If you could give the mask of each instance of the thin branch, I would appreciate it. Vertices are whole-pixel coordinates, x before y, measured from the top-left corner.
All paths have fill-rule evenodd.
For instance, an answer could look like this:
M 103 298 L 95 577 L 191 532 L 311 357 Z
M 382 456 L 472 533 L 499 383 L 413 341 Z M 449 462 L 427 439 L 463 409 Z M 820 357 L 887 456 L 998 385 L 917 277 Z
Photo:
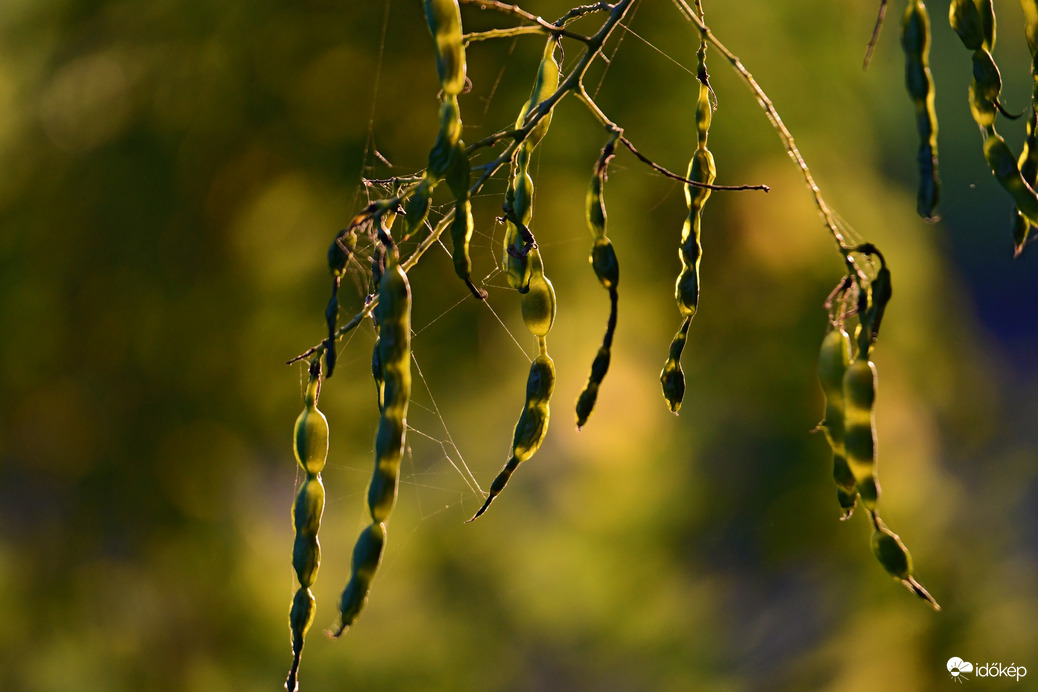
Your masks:
M 774 106 L 767 95 L 757 83 L 752 74 L 744 67 L 739 58 L 722 43 L 699 18 L 685 0 L 673 0 L 676 6 L 699 30 L 707 39 L 728 61 L 741 79 L 752 92 L 782 141 L 788 153 L 801 172 L 803 177 L 827 228 L 838 246 L 839 250 L 849 264 L 854 262 L 850 256 L 851 248 L 841 230 L 833 212 L 824 199 L 803 157 L 795 144 L 793 136 L 786 127 Z
M 587 44 L 590 39 L 585 36 L 568 31 L 564 26 L 553 24 L 539 16 L 530 13 L 515 5 L 511 5 L 495 0 L 461 0 L 462 4 L 478 5 L 483 9 L 490 8 L 507 14 L 511 14 L 533 23 L 540 27 L 539 31 L 548 33 L 554 36 L 564 36 Z M 472 33 L 463 38 L 466 42 L 483 39 L 472 39 Z M 492 33 L 496 31 L 510 31 L 506 29 L 480 33 Z M 519 33 L 531 33 L 526 30 Z M 516 34 L 503 34 L 507 36 Z M 486 38 L 493 38 L 492 35 Z
M 585 91 L 582 86 L 577 93 L 577 97 L 582 100 L 608 131 L 618 133 L 620 142 L 626 147 L 641 161 L 663 175 L 691 186 L 723 191 L 740 191 L 755 190 L 769 192 L 771 188 L 766 184 L 749 185 L 718 185 L 699 182 L 689 179 L 662 166 L 640 152 L 628 138 L 622 134 L 622 129 L 615 122 L 608 118 L 594 100 Z

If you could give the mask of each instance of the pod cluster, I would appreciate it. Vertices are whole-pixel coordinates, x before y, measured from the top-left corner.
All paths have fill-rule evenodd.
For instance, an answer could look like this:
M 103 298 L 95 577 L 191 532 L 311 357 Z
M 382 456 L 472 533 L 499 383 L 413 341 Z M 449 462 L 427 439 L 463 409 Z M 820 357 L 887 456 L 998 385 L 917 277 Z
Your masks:
M 1016 254 L 1021 253 L 1031 225 L 1038 224 L 1038 196 L 1035 192 L 1032 172 L 1038 172 L 1033 153 L 1033 101 L 1028 125 L 1029 135 L 1024 154 L 1018 159 L 994 127 L 998 112 L 1012 119 L 1000 102 L 1002 82 L 998 68 L 992 56 L 996 35 L 995 15 L 991 0 L 953 0 L 949 9 L 949 22 L 965 47 L 972 51 L 973 75 L 969 91 L 970 110 L 984 137 L 983 153 L 994 176 L 1011 197 L 1016 207 L 1017 217 L 1014 223 L 1014 237 Z M 1032 51 L 1036 34 L 1033 1 L 1027 0 L 1023 3 L 1027 20 L 1026 32 Z
M 859 498 L 873 526 L 871 543 L 874 554 L 885 570 L 937 611 L 941 608 L 914 576 L 910 555 L 900 538 L 886 527 L 879 515 L 880 487 L 877 474 L 877 445 L 875 414 L 878 375 L 870 355 L 876 341 L 886 305 L 892 295 L 889 270 L 873 247 L 865 251 L 878 256 L 882 264 L 875 277 L 866 285 L 857 277 L 859 299 L 857 309 L 859 322 L 854 345 L 843 325 L 843 312 L 838 313 L 833 327 L 823 338 L 818 364 L 818 376 L 825 398 L 825 415 L 818 427 L 824 432 L 833 454 L 833 475 L 843 519 L 849 518 Z M 844 286 L 849 287 L 853 281 L 845 279 Z
M 329 427 L 326 417 L 317 407 L 321 378 L 320 360 L 315 360 L 310 365 L 308 383 L 305 394 L 305 407 L 298 417 L 294 426 L 293 445 L 295 457 L 305 476 L 293 504 L 292 513 L 295 536 L 293 551 L 293 565 L 299 584 L 290 609 L 290 622 L 293 662 L 285 685 L 290 692 L 298 689 L 298 674 L 305 637 L 313 621 L 316 602 L 310 588 L 314 583 L 320 563 L 320 548 L 318 533 L 325 503 L 325 491 L 320 475 L 326 463 L 329 443 Z
M 668 357 L 660 376 L 663 394 L 672 412 L 677 413 L 681 406 L 685 389 L 685 380 L 680 361 L 691 322 L 698 308 L 700 282 L 699 269 L 702 253 L 701 237 L 702 209 L 711 193 L 710 186 L 717 175 L 713 156 L 707 147 L 708 133 L 712 118 L 711 90 L 706 67 L 706 38 L 703 34 L 698 52 L 698 94 L 696 112 L 698 144 L 689 164 L 687 178 L 702 185 L 685 184 L 685 197 L 689 212 L 682 229 L 681 242 L 678 254 L 682 269 L 675 284 L 675 298 L 683 320 L 671 343 Z
M 920 140 L 917 157 L 920 177 L 917 201 L 917 210 L 920 216 L 928 220 L 934 220 L 934 210 L 937 205 L 939 196 L 939 184 L 937 154 L 937 119 L 934 101 L 935 95 L 934 81 L 929 66 L 929 56 L 931 40 L 929 18 L 925 4 L 922 0 L 909 0 L 902 22 L 901 44 L 906 58 L 905 79 L 907 90 L 915 107 L 917 128 Z
M 410 349 L 411 331 L 411 292 L 407 277 L 400 264 L 396 246 L 391 246 L 387 252 L 386 265 L 379 282 L 377 317 L 379 329 L 375 366 L 381 370 L 381 414 L 375 444 L 375 466 L 367 497 L 371 524 L 364 529 L 357 540 L 352 556 L 350 578 L 340 600 L 340 621 L 332 636 L 338 637 L 355 621 L 366 603 L 371 584 L 380 563 L 386 539 L 386 524 L 396 501 L 406 430 L 406 416 L 411 394 Z
M 610 300 L 610 313 L 602 344 L 592 363 L 589 379 L 576 401 L 576 423 L 578 430 L 585 424 L 592 412 L 597 399 L 598 390 L 608 370 L 611 356 L 611 348 L 617 321 L 619 268 L 616 254 L 612 244 L 606 233 L 606 210 L 603 195 L 603 190 L 609 161 L 613 155 L 618 133 L 614 133 L 603 149 L 594 169 L 586 197 L 585 214 L 592 241 L 589 261 L 601 285 L 608 291 Z

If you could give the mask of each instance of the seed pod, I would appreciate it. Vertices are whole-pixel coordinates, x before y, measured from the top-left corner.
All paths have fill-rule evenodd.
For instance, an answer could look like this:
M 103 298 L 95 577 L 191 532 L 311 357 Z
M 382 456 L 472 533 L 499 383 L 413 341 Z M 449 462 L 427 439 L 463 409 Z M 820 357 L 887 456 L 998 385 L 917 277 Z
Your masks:
M 469 521 L 473 521 L 484 513 L 493 501 L 500 493 L 519 464 L 531 458 L 538 449 L 546 436 L 550 414 L 549 403 L 555 384 L 555 370 L 553 361 L 546 353 L 542 353 L 532 362 L 528 378 L 525 404 L 514 430 L 511 454 L 504 467 L 492 483 L 488 496 L 481 508 Z
M 901 43 L 906 57 L 906 86 L 915 107 L 917 130 L 921 139 L 917 157 L 920 174 L 920 180 L 917 198 L 917 211 L 923 219 L 932 220 L 939 196 L 939 180 L 937 170 L 937 120 L 934 102 L 935 91 L 933 78 L 928 65 L 930 46 L 930 23 L 925 4 L 920 0 L 910 0 L 903 19 Z
M 980 49 L 984 46 L 985 41 L 984 37 L 985 33 L 982 23 L 980 13 L 974 0 L 952 0 L 949 9 L 949 23 L 967 49 L 973 51 Z
M 610 301 L 610 312 L 602 344 L 593 361 L 588 381 L 578 397 L 576 404 L 576 423 L 579 430 L 585 424 L 595 405 L 599 388 L 608 370 L 611 358 L 610 351 L 617 321 L 619 268 L 615 250 L 606 233 L 607 217 L 603 194 L 608 164 L 613 155 L 615 143 L 619 136 L 616 132 L 605 145 L 595 166 L 585 200 L 585 213 L 587 225 L 593 241 L 589 259 L 598 280 L 609 293 Z
M 833 477 L 837 487 L 837 498 L 844 513 L 842 518 L 846 519 L 851 515 L 857 500 L 857 491 L 855 479 L 848 465 L 845 453 L 844 440 L 845 436 L 844 419 L 843 380 L 851 358 L 851 346 L 849 334 L 841 328 L 831 330 L 824 338 L 819 354 L 818 367 L 818 376 L 825 398 L 825 415 L 818 428 L 823 430 L 833 453 Z
M 431 196 L 436 183 L 427 175 L 420 182 L 405 205 L 404 211 L 407 224 L 406 235 L 411 235 L 419 229 L 427 217 L 431 206 Z
M 440 129 L 436 140 L 430 152 L 428 166 L 426 175 L 438 181 L 450 172 L 456 153 L 456 146 L 460 140 L 462 125 L 458 103 L 456 96 L 445 96 L 440 108 Z
M 455 0 L 425 0 L 424 5 L 429 30 L 436 42 L 437 68 L 443 91 L 450 96 L 456 96 L 463 91 L 465 83 L 466 62 L 464 46 L 462 40 L 462 28 L 459 3 Z
M 368 492 L 368 505 L 372 523 L 361 534 L 354 549 L 350 577 L 340 602 L 340 623 L 333 636 L 340 636 L 355 620 L 366 602 L 371 583 L 378 568 L 386 536 L 385 521 L 389 518 L 396 500 L 400 464 L 403 454 L 406 430 L 406 417 L 411 391 L 410 361 L 411 357 L 410 338 L 411 293 L 407 277 L 400 264 L 396 247 L 389 251 L 385 269 L 379 283 L 379 303 L 375 312 L 380 331 L 373 360 L 373 371 L 380 371 L 383 379 L 381 416 L 375 443 L 375 468 Z
M 1038 223 L 1038 196 L 1033 188 L 1024 181 L 1017 164 L 1016 160 L 1005 141 L 996 133 L 992 132 L 987 138 L 984 145 L 984 151 L 985 157 L 993 173 L 998 181 L 1011 196 L 1019 212 L 1033 225 Z
M 386 540 L 386 526 L 382 523 L 373 523 L 362 531 L 354 547 L 351 562 L 351 577 L 340 599 L 340 622 L 337 630 L 330 633 L 335 637 L 340 636 L 353 624 L 367 602 L 372 581 L 379 567 Z
M 524 125 L 529 114 L 541 103 L 551 97 L 558 88 L 561 74 L 559 65 L 554 56 L 557 43 L 554 39 L 550 39 L 546 45 L 531 94 L 530 98 L 521 110 L 515 124 L 517 129 Z M 549 128 L 553 112 L 549 111 L 532 130 L 524 145 L 530 151 L 537 147 Z
M 552 283 L 545 277 L 543 263 L 538 249 L 534 248 L 529 252 L 530 277 L 527 291 L 521 295 L 522 316 L 528 329 L 537 337 L 545 337 L 551 329 L 556 313 L 556 297 Z
M 292 517 L 295 533 L 292 561 L 300 586 L 294 597 L 290 613 L 290 628 L 292 639 L 293 661 L 286 684 L 288 691 L 293 692 L 297 689 L 297 677 L 305 636 L 312 622 L 315 602 L 309 587 L 314 583 L 320 563 L 320 548 L 318 534 L 325 501 L 325 492 L 320 476 L 326 462 L 329 435 L 327 419 L 316 406 L 320 390 L 321 375 L 320 360 L 314 360 L 309 367 L 309 381 L 306 389 L 304 410 L 296 420 L 293 437 L 293 447 L 296 459 L 306 476 L 293 504 Z
M 875 513 L 880 491 L 875 472 L 876 445 L 874 411 L 876 387 L 876 376 L 875 365 L 869 360 L 858 358 L 847 369 L 843 382 L 844 419 L 846 460 L 855 480 L 857 489 L 863 505 L 869 510 Z
M 940 611 L 940 606 L 913 576 L 913 567 L 910 554 L 898 535 L 890 531 L 876 515 L 874 521 L 874 531 L 871 538 L 871 545 L 873 552 L 884 569 L 891 575 L 903 583 L 908 589 L 927 602 L 935 610 Z
M 663 394 L 672 412 L 677 414 L 681 406 L 685 389 L 685 380 L 680 361 L 681 355 L 687 339 L 687 333 L 691 323 L 691 317 L 686 317 L 678 331 L 671 342 L 669 356 L 661 373 L 660 377 Z

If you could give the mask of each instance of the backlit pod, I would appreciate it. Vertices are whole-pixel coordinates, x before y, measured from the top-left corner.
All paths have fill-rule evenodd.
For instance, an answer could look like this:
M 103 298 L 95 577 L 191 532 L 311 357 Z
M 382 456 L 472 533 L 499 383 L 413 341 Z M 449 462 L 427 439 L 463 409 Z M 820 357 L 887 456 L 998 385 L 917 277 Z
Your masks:
M 340 605 L 341 622 L 332 636 L 339 636 L 353 623 L 365 604 L 372 580 L 378 567 L 386 537 L 385 521 L 389 518 L 396 500 L 400 465 L 403 455 L 406 427 L 406 416 L 411 393 L 410 352 L 411 293 L 407 277 L 400 264 L 397 248 L 393 246 L 388 251 L 386 266 L 379 284 L 379 303 L 376 309 L 379 328 L 378 353 L 383 378 L 382 411 L 375 443 L 375 468 L 368 492 L 368 506 L 372 522 L 361 534 L 354 549 L 350 579 L 343 593 Z
M 1038 224 L 1038 197 L 1028 177 L 1033 169 L 1038 174 L 1038 162 L 1032 162 L 1030 143 L 1033 139 L 1033 103 L 1028 125 L 1029 137 L 1023 154 L 1018 161 L 994 126 L 997 112 L 1008 115 L 998 99 L 1002 84 L 997 67 L 990 53 L 995 43 L 995 17 L 991 0 L 953 0 L 949 12 L 950 24 L 967 48 L 973 50 L 973 78 L 969 91 L 971 111 L 984 136 L 984 155 L 993 174 L 1015 203 L 1018 214 L 1014 231 L 1017 254 L 1021 249 L 1030 225 Z M 1038 21 L 1035 17 L 1034 0 L 1022 0 L 1026 22 L 1025 31 L 1030 47 L 1038 40 Z
M 309 377 L 304 400 L 305 406 L 294 425 L 293 448 L 297 462 L 306 475 L 293 504 L 292 513 L 295 536 L 293 551 L 293 566 L 300 585 L 294 596 L 290 612 L 290 627 L 292 638 L 293 662 L 285 685 L 289 692 L 294 692 L 298 687 L 297 678 L 305 637 L 313 620 L 315 601 L 310 588 L 315 581 L 320 562 L 320 549 L 318 534 L 325 501 L 325 494 L 320 475 L 325 465 L 328 451 L 329 429 L 327 419 L 317 407 L 321 380 L 320 360 L 316 359 L 310 364 Z
M 685 389 L 685 380 L 680 361 L 682 352 L 687 339 L 687 335 L 691 322 L 691 317 L 687 317 L 675 335 L 670 345 L 669 356 L 661 373 L 660 377 L 663 394 L 672 412 L 677 414 L 681 406 Z
M 530 268 L 530 277 L 527 291 L 521 295 L 521 306 L 522 314 L 525 324 L 532 334 L 540 339 L 546 337 L 552 326 L 557 308 L 554 287 L 544 274 L 544 268 L 539 249 L 535 247 L 528 254 L 528 260 Z
M 525 404 L 514 430 L 511 456 L 492 484 L 488 496 L 483 505 L 469 522 L 481 516 L 500 493 L 519 464 L 529 459 L 538 449 L 546 436 L 550 414 L 549 403 L 555 385 L 555 370 L 553 360 L 543 351 L 532 361 L 528 377 Z
M 449 96 L 456 96 L 464 90 L 466 76 L 466 66 L 465 51 L 462 39 L 462 30 L 460 8 L 457 0 L 425 0 L 424 5 L 429 30 L 436 42 L 437 68 L 443 91 Z
M 506 228 L 503 243 L 502 264 L 507 281 L 512 288 L 524 291 L 529 279 L 529 274 L 526 254 L 528 250 L 529 226 L 532 216 L 533 181 L 529 174 L 530 155 L 544 137 L 550 124 L 552 114 L 550 110 L 538 122 L 527 137 L 517 148 L 505 200 L 506 218 Z M 547 42 L 530 97 L 521 109 L 516 122 L 516 129 L 523 127 L 529 114 L 542 102 L 551 97 L 559 87 L 560 69 L 554 55 L 557 44 L 553 38 Z
M 603 194 L 608 162 L 612 156 L 618 134 L 614 134 L 603 149 L 591 179 L 585 201 L 586 221 L 592 237 L 592 245 L 589 260 L 600 283 L 610 294 L 610 312 L 602 344 L 592 364 L 588 381 L 576 401 L 576 423 L 578 430 L 585 424 L 595 405 L 599 388 L 609 368 L 612 343 L 617 321 L 617 314 L 619 269 L 616 254 L 612 244 L 606 234 L 606 211 Z
M 878 516 L 873 515 L 874 530 L 871 539 L 871 545 L 873 552 L 884 569 L 891 575 L 903 583 L 907 588 L 929 604 L 935 610 L 940 611 L 940 605 L 913 576 L 913 566 L 910 554 L 898 535 L 889 530 Z
M 818 361 L 818 376 L 825 398 L 825 417 L 818 426 L 825 434 L 833 453 L 833 477 L 837 487 L 837 499 L 844 513 L 842 518 L 849 518 L 857 502 L 857 491 L 855 478 L 848 465 L 845 453 L 844 441 L 845 435 L 843 385 L 844 377 L 851 359 L 851 342 L 848 334 L 842 327 L 830 330 L 823 339 Z
M 934 102 L 935 90 L 933 78 L 928 64 L 930 47 L 930 23 L 925 4 L 920 0 L 909 0 L 902 24 L 901 42 L 906 58 L 905 78 L 906 86 L 915 107 L 917 130 L 920 137 L 920 143 L 917 156 L 920 178 L 917 200 L 917 211 L 924 219 L 931 220 L 939 198 L 939 181 L 937 169 L 937 120 Z
M 329 248 L 327 258 L 330 271 L 333 277 L 332 293 L 325 312 L 328 336 L 324 343 L 324 350 L 326 377 L 331 377 L 334 370 L 336 360 L 335 337 L 339 307 L 337 293 L 342 277 L 345 273 L 346 267 L 353 255 L 358 238 L 352 226 L 339 233 Z
M 1038 197 L 1033 189 L 1023 178 L 1016 160 L 1005 141 L 996 133 L 992 132 L 985 141 L 984 148 L 984 155 L 995 177 L 1005 190 L 1009 193 L 1017 207 L 1018 213 L 1022 214 L 1032 225 L 1038 224 Z
M 843 381 L 844 426 L 845 434 L 844 442 L 847 464 L 854 477 L 857 490 L 864 506 L 875 513 L 880 492 L 876 477 L 876 446 L 874 413 L 877 377 L 874 363 L 859 354 L 858 358 L 848 366 Z
M 660 378 L 664 396 L 672 412 L 678 413 L 682 402 L 685 389 L 684 377 L 680 362 L 680 357 L 686 342 L 691 320 L 698 308 L 699 292 L 699 269 L 702 253 L 701 236 L 702 210 L 711 192 L 710 188 L 685 184 L 685 197 L 690 212 L 683 225 L 679 257 L 682 267 L 675 285 L 675 297 L 683 322 L 671 343 L 669 356 L 661 373 Z M 696 122 L 698 145 L 691 159 L 687 174 L 688 179 L 699 183 L 712 184 L 717 174 L 713 156 L 707 147 L 708 133 L 712 118 L 711 94 L 705 65 L 706 41 L 704 36 L 701 40 L 698 56 L 698 94 L 696 112 Z

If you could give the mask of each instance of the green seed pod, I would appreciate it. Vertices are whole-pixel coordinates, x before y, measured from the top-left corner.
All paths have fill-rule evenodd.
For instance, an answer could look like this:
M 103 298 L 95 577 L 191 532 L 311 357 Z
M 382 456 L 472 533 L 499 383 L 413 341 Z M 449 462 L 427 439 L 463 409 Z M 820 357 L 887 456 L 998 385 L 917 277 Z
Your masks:
M 589 259 L 597 277 L 605 289 L 613 289 L 618 285 L 619 275 L 618 259 L 612 244 L 608 238 L 596 240 L 593 245 Z
M 301 486 L 292 507 L 292 517 L 295 534 L 292 563 L 300 585 L 295 595 L 290 612 L 290 627 L 292 638 L 293 662 L 286 684 L 287 690 L 296 691 L 298 670 L 305 636 L 312 622 L 315 602 L 309 587 L 314 583 L 320 563 L 320 548 L 318 533 L 325 503 L 325 492 L 319 474 L 325 465 L 328 448 L 328 422 L 316 406 L 319 395 L 321 378 L 320 359 L 310 363 L 308 383 L 304 399 L 305 407 L 295 423 L 293 447 L 297 461 L 306 474 L 306 479 Z
M 437 180 L 441 179 L 451 170 L 456 152 L 456 146 L 460 140 L 462 125 L 458 103 L 456 96 L 446 96 L 441 104 L 440 113 L 440 130 L 433 147 L 430 152 L 427 173 L 426 175 Z
M 384 393 L 384 385 L 385 387 L 379 343 L 379 338 L 376 334 L 376 339 L 373 347 L 371 365 L 374 384 L 375 384 L 378 409 L 381 414 L 383 409 Z
M 542 443 L 546 435 L 550 416 L 549 401 L 554 389 L 556 375 L 553 360 L 543 352 L 532 362 L 528 378 L 525 404 L 514 430 L 511 456 L 492 484 L 488 496 L 481 508 L 469 521 L 473 521 L 484 513 L 504 488 L 512 474 L 519 465 L 533 456 Z
M 661 373 L 660 378 L 664 397 L 673 413 L 677 414 L 681 406 L 685 389 L 685 380 L 680 361 L 681 355 L 687 339 L 687 333 L 691 323 L 691 318 L 687 316 L 671 342 L 669 356 Z
M 851 356 L 851 346 L 849 334 L 841 328 L 831 330 L 823 339 L 818 362 L 818 376 L 825 398 L 825 415 L 818 427 L 823 430 L 833 453 L 833 477 L 837 487 L 837 497 L 840 505 L 844 512 L 843 519 L 848 518 L 853 511 L 857 498 L 856 482 L 846 460 L 844 444 L 845 433 L 844 423 L 843 381 Z
M 991 132 L 984 143 L 984 151 L 985 157 L 993 173 L 998 181 L 1011 196 L 1019 212 L 1033 225 L 1038 223 L 1038 199 L 1033 188 L 1026 183 L 1022 177 L 1015 158 L 1004 140 L 996 133 Z
M 424 0 L 424 6 L 429 30 L 436 42 L 437 66 L 439 77 L 443 90 L 447 95 L 456 96 L 463 91 L 465 83 L 466 64 L 465 53 L 462 37 L 462 28 L 459 3 L 455 0 Z
M 910 0 L 903 19 L 902 45 L 906 58 L 906 86 L 915 107 L 917 128 L 920 138 L 920 144 L 917 156 L 920 175 L 920 181 L 917 199 L 917 213 L 925 219 L 932 220 L 939 196 L 939 180 L 937 170 L 937 120 L 934 102 L 935 90 L 933 79 L 928 63 L 930 47 L 930 23 L 925 4 L 919 0 Z
M 411 358 L 410 339 L 411 292 L 407 277 L 400 264 L 397 249 L 393 248 L 388 255 L 385 269 L 379 283 L 379 303 L 375 312 L 380 331 L 373 363 L 373 372 L 380 372 L 383 379 L 381 417 L 375 443 L 375 468 L 368 492 L 368 506 L 373 522 L 361 534 L 354 548 L 350 579 L 343 593 L 340 605 L 341 621 L 333 636 L 340 636 L 355 620 L 366 602 L 372 581 L 379 565 L 386 537 L 385 521 L 389 518 L 395 502 L 406 431 L 406 417 L 411 391 L 410 362 Z
M 526 246 L 517 226 L 511 220 L 506 220 L 506 226 L 503 243 L 502 258 L 502 266 L 507 282 L 511 287 L 523 292 L 529 284 L 530 278 L 530 269 L 528 256 L 523 254 Z
M 293 663 L 285 686 L 288 692 L 298 692 L 298 670 L 306 634 L 311 626 L 314 617 L 316 602 L 312 592 L 307 588 L 302 587 L 295 592 L 290 612 L 290 626 L 292 637 Z
M 560 79 L 560 67 L 554 56 L 557 43 L 553 38 L 547 42 L 530 98 L 521 110 L 515 124 L 516 128 L 522 127 L 525 123 L 527 117 L 538 105 L 552 96 L 558 88 Z M 531 132 L 524 146 L 530 151 L 537 147 L 548 130 L 552 116 L 550 110 Z
M 983 41 L 983 47 L 989 51 L 994 49 L 996 34 L 996 26 L 994 9 L 992 0 L 975 0 L 978 9 L 981 25 Z
M 419 229 L 426 218 L 431 206 L 431 198 L 435 183 L 427 176 L 420 181 L 405 206 L 405 215 L 407 223 L 406 235 L 410 235 Z
M 973 51 L 980 49 L 984 46 L 984 30 L 978 8 L 973 0 L 952 0 L 949 10 L 949 23 L 967 49 Z
M 588 381 L 578 397 L 575 408 L 577 429 L 581 429 L 591 414 L 597 399 L 598 391 L 609 368 L 611 357 L 610 351 L 617 321 L 619 266 L 614 248 L 606 233 L 607 214 L 603 194 L 603 190 L 609 161 L 612 157 L 618 133 L 614 133 L 604 147 L 596 164 L 585 200 L 585 214 L 588 228 L 593 240 L 589 259 L 596 276 L 604 288 L 608 289 L 610 300 L 610 312 L 602 344 L 592 364 Z
M 592 364 L 589 379 L 584 389 L 578 396 L 576 407 L 576 423 L 578 429 L 582 428 L 592 412 L 597 399 L 598 390 L 609 368 L 611 357 L 610 349 L 603 346 L 598 352 Z
M 874 531 L 871 538 L 871 544 L 872 550 L 883 568 L 891 575 L 903 583 L 908 589 L 927 602 L 930 606 L 939 611 L 940 607 L 932 597 L 913 576 L 914 571 L 910 554 L 898 535 L 890 531 L 879 518 L 874 517 Z
M 845 443 L 846 460 L 855 479 L 858 492 L 865 507 L 875 513 L 880 491 L 875 478 L 875 464 L 876 452 L 874 412 L 876 388 L 876 375 L 875 366 L 871 361 L 858 358 L 848 367 L 843 380 Z
M 470 281 L 472 265 L 469 250 L 471 238 L 473 233 L 474 225 L 471 210 L 471 203 L 466 199 L 455 203 L 455 215 L 450 227 L 450 233 L 453 246 L 452 258 L 456 273 L 461 280 Z
M 336 630 L 331 633 L 335 638 L 341 636 L 356 620 L 368 600 L 371 584 L 380 564 L 386 540 L 386 526 L 382 523 L 373 523 L 364 529 L 356 542 L 351 558 L 351 577 L 341 597 L 340 604 L 340 621 Z
M 552 283 L 545 277 L 543 265 L 538 248 L 534 248 L 529 252 L 530 277 L 527 291 L 521 295 L 521 304 L 523 319 L 531 333 L 538 337 L 545 337 L 551 329 L 556 313 L 556 297 Z
M 311 399 L 308 386 L 308 405 L 296 419 L 294 434 L 294 450 L 297 461 L 302 469 L 309 474 L 316 474 L 320 473 L 326 462 L 329 443 L 329 428 L 327 420 L 323 413 L 316 408 L 316 395 Z
M 329 248 L 328 253 L 328 262 L 329 268 L 333 276 L 340 277 L 345 273 L 345 269 L 356 248 L 357 240 L 356 233 L 350 229 L 345 229 L 339 233 Z
M 1025 18 L 1025 33 L 1032 58 L 1032 97 L 1030 106 L 1027 110 L 1026 136 L 1021 155 L 1018 160 L 1018 165 L 1023 181 L 1033 189 L 1038 181 L 1038 0 L 1020 0 Z M 1028 241 L 1032 223 L 1018 211 L 1014 216 L 1014 243 L 1015 255 L 1019 256 Z

